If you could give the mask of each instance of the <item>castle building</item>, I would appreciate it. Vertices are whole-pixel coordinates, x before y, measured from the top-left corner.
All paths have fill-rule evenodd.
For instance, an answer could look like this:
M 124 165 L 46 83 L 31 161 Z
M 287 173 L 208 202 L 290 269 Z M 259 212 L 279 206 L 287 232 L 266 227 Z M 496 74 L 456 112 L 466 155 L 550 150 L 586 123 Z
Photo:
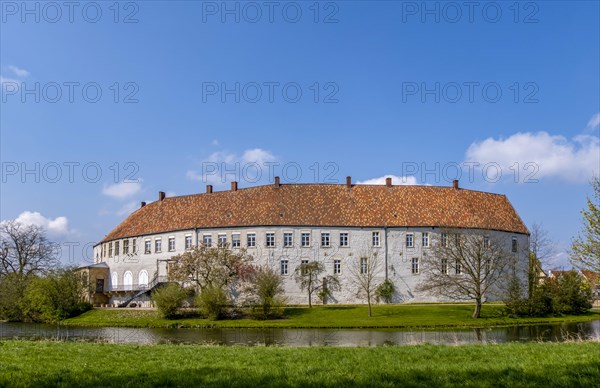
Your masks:
M 423 281 L 422 260 L 430 251 L 432 242 L 446 229 L 460 229 L 462 233 L 481 233 L 506 240 L 519 265 L 527 269 L 529 237 L 528 230 L 505 195 L 462 189 L 455 180 L 451 187 L 393 185 L 390 177 L 384 185 L 353 184 L 349 176 L 344 184 L 282 184 L 277 176 L 273 184 L 239 189 L 237 182 L 231 182 L 231 190 L 215 192 L 209 184 L 205 193 L 167 198 L 164 192 L 159 192 L 158 200 L 148 204 L 144 203 L 94 246 L 94 264 L 85 268 L 92 284 L 91 300 L 96 304 L 118 306 L 136 305 L 150 306 L 149 291 L 167 279 L 169 259 L 200 244 L 213 245 L 227 243 L 232 250 L 245 248 L 256 264 L 269 266 L 282 274 L 287 301 L 291 304 L 308 304 L 307 297 L 294 280 L 294 269 L 301 264 L 316 260 L 324 264 L 326 275 L 337 275 L 342 289 L 333 293 L 328 303 L 365 303 L 357 295 L 357 290 L 348 283 L 349 268 L 368 251 L 376 252 L 382 264 L 377 275 L 378 281 L 391 280 L 396 288 L 393 302 L 435 302 L 443 299 L 417 291 L 417 286 Z

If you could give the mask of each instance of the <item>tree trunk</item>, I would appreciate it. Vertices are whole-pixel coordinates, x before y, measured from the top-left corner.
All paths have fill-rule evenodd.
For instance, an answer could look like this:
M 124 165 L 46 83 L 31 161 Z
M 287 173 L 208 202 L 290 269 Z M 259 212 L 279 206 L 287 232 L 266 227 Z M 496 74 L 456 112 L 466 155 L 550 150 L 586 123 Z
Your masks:
M 309 297 L 309 308 L 312 308 L 312 292 L 309 291 L 308 295 Z
M 368 303 L 368 307 L 369 317 L 372 317 L 372 313 L 371 302 L 370 294 L 367 294 Z
M 481 308 L 482 305 L 481 298 L 477 298 L 476 301 L 475 309 L 472 315 L 472 318 L 480 318 Z

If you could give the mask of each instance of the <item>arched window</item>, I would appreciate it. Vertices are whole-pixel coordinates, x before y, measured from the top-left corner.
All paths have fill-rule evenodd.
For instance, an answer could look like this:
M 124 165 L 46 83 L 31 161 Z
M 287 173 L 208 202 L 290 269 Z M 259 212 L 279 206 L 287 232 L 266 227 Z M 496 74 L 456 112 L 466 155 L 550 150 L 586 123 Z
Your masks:
M 139 272 L 138 281 L 140 288 L 147 288 L 148 284 L 148 274 L 146 270 L 143 270 Z
M 111 281 L 111 285 L 112 289 L 116 289 L 118 286 L 118 276 L 117 272 L 113 272 L 112 274 Z
M 131 271 L 126 271 L 124 274 L 124 289 L 127 290 L 132 290 L 133 282 L 133 277 Z

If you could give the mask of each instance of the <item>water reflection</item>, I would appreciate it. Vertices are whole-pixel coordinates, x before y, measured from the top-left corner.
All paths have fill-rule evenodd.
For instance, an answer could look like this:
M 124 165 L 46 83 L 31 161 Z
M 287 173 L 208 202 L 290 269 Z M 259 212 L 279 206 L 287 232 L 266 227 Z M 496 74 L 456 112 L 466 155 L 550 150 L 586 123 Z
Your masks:
M 546 341 L 558 342 L 577 339 L 592 339 L 600 341 L 600 320 L 582 323 L 535 325 L 482 329 L 422 330 L 378 329 L 287 329 L 277 328 L 255 329 L 236 329 L 232 328 L 214 329 L 180 329 L 67 327 L 39 324 L 0 323 L 0 339 L 20 338 L 25 339 L 48 339 L 66 341 L 86 341 L 116 343 L 151 344 L 172 343 L 228 345 L 297 346 L 369 346 L 431 344 L 460 344 L 481 343 L 485 344 L 509 342 Z

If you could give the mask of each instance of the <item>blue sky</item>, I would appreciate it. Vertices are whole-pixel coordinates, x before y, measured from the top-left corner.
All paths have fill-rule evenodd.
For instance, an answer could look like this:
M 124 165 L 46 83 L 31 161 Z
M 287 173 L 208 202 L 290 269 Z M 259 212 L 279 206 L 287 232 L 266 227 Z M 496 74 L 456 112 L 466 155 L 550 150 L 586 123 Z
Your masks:
M 580 226 L 580 212 L 590 191 L 588 180 L 600 171 L 600 10 L 598 2 L 479 2 L 470 9 L 461 2 L 274 2 L 141 1 L 137 2 L 75 2 L 71 9 L 59 3 L 1 1 L 0 6 L 1 155 L 2 165 L 0 220 L 17 219 L 46 226 L 52 239 L 77 244 L 71 261 L 83 261 L 82 246 L 101 239 L 143 200 L 154 201 L 160 189 L 173 196 L 201 192 L 209 182 L 222 191 L 235 179 L 244 187 L 269 182 L 270 169 L 285 182 L 342 182 L 348 174 L 359 182 L 377 182 L 387 175 L 404 178 L 406 184 L 448 185 L 461 167 L 461 187 L 506 194 L 527 225 L 542 223 L 560 248 L 552 266 L 569 265 L 564 251 Z

